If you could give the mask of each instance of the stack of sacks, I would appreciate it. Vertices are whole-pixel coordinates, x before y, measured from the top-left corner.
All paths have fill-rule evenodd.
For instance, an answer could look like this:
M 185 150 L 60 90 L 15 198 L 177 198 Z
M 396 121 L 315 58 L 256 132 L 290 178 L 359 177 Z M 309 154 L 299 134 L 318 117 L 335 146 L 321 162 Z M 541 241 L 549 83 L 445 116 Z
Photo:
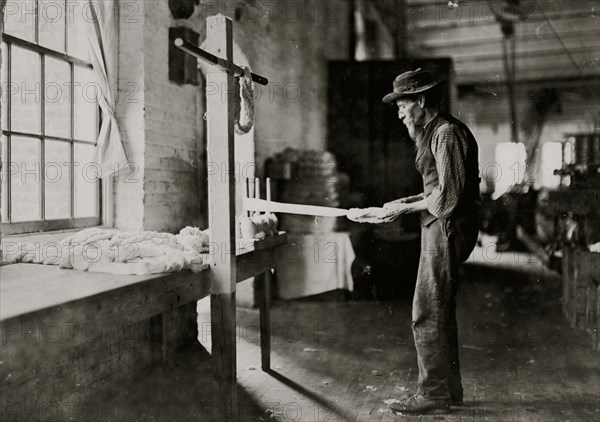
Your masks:
M 268 236 L 275 236 L 278 232 L 278 220 L 275 214 L 269 213 L 263 214 L 255 213 L 252 217 L 244 216 L 240 217 L 239 220 L 240 235 L 242 239 L 256 239 L 261 240 Z
M 185 269 L 201 271 L 209 260 L 208 252 L 210 236 L 209 230 L 203 231 L 194 227 L 186 227 L 177 235 L 152 231 L 122 232 L 112 229 L 93 228 L 82 230 L 54 245 L 46 245 L 40 250 L 40 246 L 23 242 L 17 251 L 6 257 L 8 263 L 24 262 L 60 266 L 58 267 L 93 272 L 103 272 L 127 275 L 140 275 L 179 271 Z
M 344 198 L 347 194 L 349 189 L 349 179 L 347 175 L 338 171 L 337 161 L 334 155 L 326 151 L 304 150 L 294 150 L 288 148 L 274 158 L 275 162 L 282 166 L 288 165 L 297 169 L 297 177 L 283 183 L 279 201 L 287 203 L 311 205 L 330 207 L 343 207 Z M 340 219 L 333 217 L 320 217 L 285 214 L 281 215 L 281 229 L 291 233 L 311 233 L 320 234 L 332 232 L 339 228 Z

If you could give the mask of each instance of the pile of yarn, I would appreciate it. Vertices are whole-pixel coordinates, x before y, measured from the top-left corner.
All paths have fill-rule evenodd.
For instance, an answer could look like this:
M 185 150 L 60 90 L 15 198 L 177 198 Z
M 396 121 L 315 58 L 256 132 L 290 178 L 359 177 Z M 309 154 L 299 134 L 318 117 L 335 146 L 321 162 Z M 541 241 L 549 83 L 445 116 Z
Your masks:
M 339 171 L 338 164 L 336 158 L 332 153 L 327 151 L 303 150 L 289 148 L 274 156 L 274 162 L 281 168 L 290 168 L 291 177 L 281 184 L 280 195 L 280 201 L 286 203 L 312 205 L 337 208 L 344 206 L 344 198 L 349 190 L 349 177 L 344 173 Z M 281 219 L 281 229 L 290 233 L 328 233 L 337 230 L 340 225 L 340 219 L 333 217 L 320 217 L 286 214 L 282 214 Z
M 270 213 L 262 214 L 256 213 L 251 216 L 242 216 L 239 220 L 240 233 L 242 239 L 257 239 L 261 240 L 268 236 L 275 236 L 278 232 L 278 220 L 274 213 Z

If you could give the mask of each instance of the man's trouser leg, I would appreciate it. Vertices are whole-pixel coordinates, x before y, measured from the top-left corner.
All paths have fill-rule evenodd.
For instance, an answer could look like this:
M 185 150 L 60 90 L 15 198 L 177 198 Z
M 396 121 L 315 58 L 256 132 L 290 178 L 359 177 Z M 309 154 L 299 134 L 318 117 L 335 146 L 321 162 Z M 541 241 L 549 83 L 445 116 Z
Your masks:
M 456 314 L 456 292 L 458 284 L 458 274 L 452 274 L 452 279 L 453 291 L 450 306 L 449 324 L 448 326 L 447 337 L 449 352 L 448 386 L 450 397 L 455 401 L 461 402 L 463 399 L 463 393 L 462 380 L 460 372 L 458 336 L 458 332 Z M 452 264 L 452 270 L 458 270 L 458 265 Z
M 463 400 L 463 391 L 459 360 L 458 332 L 456 314 L 456 294 L 459 282 L 459 268 L 461 263 L 466 261 L 472 252 L 476 244 L 478 236 L 479 220 L 478 210 L 471 210 L 473 211 L 457 215 L 450 221 L 446 220 L 444 230 L 449 243 L 450 275 L 452 282 L 453 292 L 451 296 L 449 310 L 450 310 L 448 331 L 449 359 L 448 390 L 452 399 L 459 402 Z
M 439 219 L 422 228 L 421 253 L 417 280 L 413 303 L 412 318 L 413 332 L 418 359 L 419 375 L 417 392 L 425 397 L 433 399 L 450 399 L 449 389 L 450 375 L 452 371 L 452 382 L 460 382 L 458 355 L 457 330 L 455 311 L 455 298 L 457 287 L 457 281 L 453 275 L 451 254 L 445 221 Z

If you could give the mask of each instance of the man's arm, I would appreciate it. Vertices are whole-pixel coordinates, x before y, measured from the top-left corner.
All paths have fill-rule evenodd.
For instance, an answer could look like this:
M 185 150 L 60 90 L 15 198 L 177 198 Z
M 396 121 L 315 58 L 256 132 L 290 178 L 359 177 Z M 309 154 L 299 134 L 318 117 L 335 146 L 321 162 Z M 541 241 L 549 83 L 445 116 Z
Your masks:
M 402 198 L 391 201 L 384 204 L 384 208 L 385 208 L 392 205 L 413 203 L 421 200 L 425 198 L 427 198 L 426 197 L 425 193 L 421 193 L 419 194 Z
M 432 151 L 435 156 L 439 182 L 439 186 L 435 188 L 429 196 L 422 194 L 386 203 L 383 207 L 389 211 L 389 217 L 394 219 L 403 214 L 418 212 L 426 210 L 438 218 L 446 218 L 450 216 L 458 204 L 464 190 L 465 168 L 464 158 L 466 154 L 466 138 L 464 133 L 454 125 L 445 125 L 440 128 L 432 141 Z
M 421 198 L 409 203 L 405 202 L 395 202 L 386 203 L 383 208 L 387 210 L 388 212 L 387 218 L 394 219 L 398 217 L 399 215 L 423 211 L 428 209 L 429 202 L 429 198 L 423 195 Z
M 386 217 L 386 221 L 394 221 L 399 216 L 403 214 L 418 212 L 427 209 L 429 201 L 427 196 L 423 193 L 420 194 L 403 198 L 384 204 L 383 208 L 389 212 Z
M 435 157 L 439 184 L 432 192 L 428 199 L 428 203 L 427 210 L 436 217 L 441 218 L 448 218 L 452 213 L 458 204 L 463 194 L 465 181 L 465 177 L 466 135 L 455 125 L 448 124 L 441 127 L 432 141 L 432 151 Z

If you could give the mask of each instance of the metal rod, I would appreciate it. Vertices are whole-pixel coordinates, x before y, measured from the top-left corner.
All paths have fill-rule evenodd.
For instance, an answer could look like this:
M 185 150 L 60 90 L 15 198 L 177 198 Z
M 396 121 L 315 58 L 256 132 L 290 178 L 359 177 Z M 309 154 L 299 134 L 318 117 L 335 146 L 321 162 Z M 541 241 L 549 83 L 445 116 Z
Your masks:
M 7 216 L 6 222 L 11 223 L 12 221 L 12 178 L 11 171 L 6 172 L 7 180 L 7 210 L 6 208 Z M 12 43 L 7 43 L 7 86 L 12 87 Z M 6 124 L 9 131 L 12 129 L 12 95 L 7 95 L 7 115 Z M 7 150 L 6 165 L 10 166 L 12 161 L 12 137 L 10 133 L 6 134 Z
M 246 185 L 246 198 L 250 198 L 251 197 L 250 188 L 250 178 L 246 177 L 245 179 Z M 248 209 L 247 213 L 247 217 L 251 217 L 251 213 Z
M 72 63 L 92 69 L 92 64 L 86 61 L 77 58 L 42 46 L 16 37 L 9 34 L 3 33 L 2 36 L 2 40 L 8 44 L 13 44 L 22 47 L 26 48 L 35 52 L 42 53 L 47 56 L 49 56 Z
M 506 77 L 506 81 L 509 95 L 509 103 L 511 120 L 510 124 L 511 132 L 511 142 L 519 143 L 519 138 L 517 122 L 517 116 L 515 92 L 515 82 L 513 78 L 514 73 L 509 63 L 510 58 L 508 45 L 510 40 L 506 37 L 503 41 L 504 59 L 504 64 Z
M 70 142 L 74 142 L 80 144 L 96 145 L 96 142 L 92 141 L 80 140 L 82 139 L 67 138 L 58 136 L 46 135 L 44 136 L 38 133 L 39 134 L 25 132 L 6 130 L 2 130 L 2 134 L 6 136 L 10 135 L 14 136 L 27 137 L 33 138 L 40 139 L 44 138 L 48 140 Z
M 40 140 L 40 154 L 41 162 L 40 167 L 41 181 L 40 185 L 41 191 L 40 190 L 41 204 L 40 202 L 41 210 L 41 219 L 46 221 L 46 185 L 45 181 L 46 143 L 44 136 L 45 136 L 45 111 L 46 107 L 45 100 L 45 89 L 41 89 L 40 114 L 40 131 L 42 136 Z M 41 87 L 46 87 L 46 82 L 45 74 L 46 68 L 46 61 L 45 54 L 39 54 L 40 60 L 40 81 Z
M 240 77 L 244 75 L 244 70 L 240 67 L 233 63 L 218 57 L 200 48 L 181 38 L 176 38 L 174 41 L 174 45 L 183 51 L 207 62 L 236 77 Z M 267 85 L 269 79 L 251 72 L 251 80 L 262 85 Z

